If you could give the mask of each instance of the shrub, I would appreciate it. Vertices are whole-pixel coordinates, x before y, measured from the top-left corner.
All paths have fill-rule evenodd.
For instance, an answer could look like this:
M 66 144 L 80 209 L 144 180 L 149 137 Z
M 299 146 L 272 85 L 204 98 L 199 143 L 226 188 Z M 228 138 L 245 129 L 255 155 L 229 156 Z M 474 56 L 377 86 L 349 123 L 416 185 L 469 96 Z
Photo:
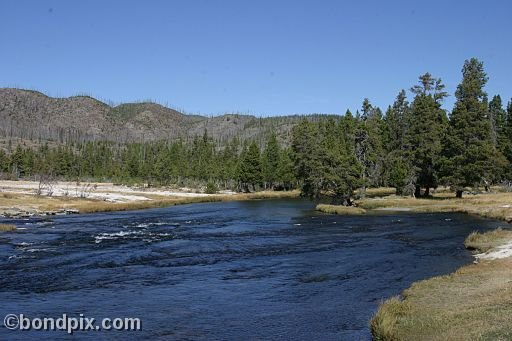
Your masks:
M 205 192 L 207 194 L 217 194 L 218 190 L 218 189 L 217 185 L 213 182 L 208 182 L 206 187 Z

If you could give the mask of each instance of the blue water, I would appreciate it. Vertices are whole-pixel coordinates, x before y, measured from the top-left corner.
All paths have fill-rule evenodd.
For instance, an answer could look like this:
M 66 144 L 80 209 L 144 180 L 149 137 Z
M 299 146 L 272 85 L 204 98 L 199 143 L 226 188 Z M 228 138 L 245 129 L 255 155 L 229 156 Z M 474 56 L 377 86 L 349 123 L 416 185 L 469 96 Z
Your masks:
M 463 239 L 474 230 L 484 230 L 497 227 L 500 223 L 460 214 L 418 214 L 400 213 L 358 216 L 333 216 L 315 212 L 312 202 L 297 200 L 273 200 L 198 204 L 139 211 L 55 217 L 51 219 L 16 220 L 17 233 L 0 233 L 0 318 L 9 313 L 22 314 L 31 317 L 60 317 L 64 314 L 97 318 L 138 317 L 142 320 L 142 331 L 100 331 L 76 332 L 71 336 L 62 331 L 11 331 L 1 326 L 0 340 L 60 339 L 125 340 L 370 340 L 368 322 L 381 300 L 399 293 L 414 281 L 450 272 L 472 261 L 471 254 L 463 249 Z

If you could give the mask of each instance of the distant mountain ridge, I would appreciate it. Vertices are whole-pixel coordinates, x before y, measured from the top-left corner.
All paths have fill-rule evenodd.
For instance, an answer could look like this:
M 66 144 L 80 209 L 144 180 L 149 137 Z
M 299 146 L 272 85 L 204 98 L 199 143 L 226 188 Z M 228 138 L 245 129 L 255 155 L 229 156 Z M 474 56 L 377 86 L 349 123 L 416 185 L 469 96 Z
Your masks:
M 260 118 L 249 115 L 229 114 L 213 117 L 194 115 L 188 115 L 161 105 L 149 102 L 137 103 L 128 103 L 112 106 L 88 96 L 74 96 L 66 98 L 54 98 L 37 91 L 9 88 L 0 88 L 0 136 L 8 138 L 13 137 L 34 140 L 50 140 L 62 142 L 75 142 L 97 140 L 120 142 L 148 141 L 168 139 L 185 139 L 204 134 L 205 128 L 209 135 L 220 141 L 226 141 L 236 136 L 242 139 L 263 139 L 273 130 L 284 144 L 288 140 L 292 127 L 305 117 L 311 120 L 321 119 L 327 115 L 287 116 Z

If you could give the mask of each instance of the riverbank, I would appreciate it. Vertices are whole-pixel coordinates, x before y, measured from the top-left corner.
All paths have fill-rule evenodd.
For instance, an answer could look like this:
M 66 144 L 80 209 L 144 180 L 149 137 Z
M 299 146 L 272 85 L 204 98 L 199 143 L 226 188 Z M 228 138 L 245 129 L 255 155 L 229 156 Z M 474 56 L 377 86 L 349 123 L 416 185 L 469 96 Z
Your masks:
M 512 222 L 512 193 L 485 193 L 473 195 L 467 195 L 461 199 L 455 198 L 453 193 L 447 192 L 436 193 L 432 198 L 418 198 L 402 197 L 394 195 L 379 196 L 375 196 L 355 201 L 358 210 L 345 209 L 343 206 L 329 205 L 318 205 L 317 209 L 326 213 L 347 214 L 351 214 L 355 212 L 364 213 L 373 213 L 381 211 L 402 211 L 422 213 L 433 213 L 456 212 L 478 215 L 483 217 Z
M 359 207 L 351 206 L 332 205 L 326 204 L 319 204 L 316 206 L 316 210 L 325 213 L 329 214 L 346 215 L 359 215 L 367 213 L 368 212 L 364 209 Z
M 417 199 L 412 198 L 392 197 L 365 199 L 360 202 L 359 206 L 368 210 L 407 210 L 413 212 L 431 213 L 450 212 L 457 212 L 478 215 L 483 217 L 512 222 L 512 193 L 485 193 L 473 195 L 467 195 L 461 199 L 455 198 L 453 193 L 442 193 L 434 195 L 432 198 L 425 199 L 421 198 Z
M 473 233 L 466 238 L 465 247 L 475 252 L 475 263 L 461 268 L 451 274 L 416 282 L 399 296 L 388 299 L 382 303 L 370 323 L 372 334 L 375 340 L 393 341 L 402 340 L 499 340 L 512 339 L 512 251 L 512 230 L 497 230 L 483 234 Z M 355 208 L 326 205 L 317 205 L 317 210 L 328 213 L 343 214 L 370 214 L 385 211 L 399 211 L 425 213 L 452 212 L 460 212 L 508 222 L 512 223 L 512 193 L 485 193 L 473 195 L 468 194 L 462 199 L 455 198 L 453 193 L 445 192 L 436 193 L 432 198 L 404 198 L 393 195 L 372 197 L 357 201 Z
M 383 302 L 370 323 L 372 334 L 375 340 L 507 340 L 512 339 L 512 271 L 512 244 L 512 231 L 498 230 L 483 234 L 473 233 L 466 239 L 465 246 L 481 253 L 476 255 L 478 263 L 462 267 L 451 274 L 417 282 L 402 293 L 401 297 L 394 297 Z
M 297 191 L 280 192 L 268 191 L 249 193 L 237 193 L 226 191 L 215 194 L 205 194 L 185 188 L 178 189 L 158 188 L 135 188 L 105 183 L 83 183 L 59 182 L 51 185 L 51 188 L 45 187 L 41 192 L 39 183 L 27 181 L 0 181 L 0 215 L 7 217 L 24 217 L 38 215 L 53 215 L 79 213 L 87 213 L 131 210 L 162 207 L 182 204 L 208 202 L 280 198 L 296 198 L 301 194 Z M 47 191 L 52 191 L 51 196 Z

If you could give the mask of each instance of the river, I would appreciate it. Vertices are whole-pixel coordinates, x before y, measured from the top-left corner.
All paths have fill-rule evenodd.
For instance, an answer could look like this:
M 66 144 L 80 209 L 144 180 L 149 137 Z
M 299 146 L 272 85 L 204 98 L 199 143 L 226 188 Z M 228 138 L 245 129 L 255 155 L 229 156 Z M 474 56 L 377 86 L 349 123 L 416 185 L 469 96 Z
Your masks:
M 10 313 L 34 317 L 86 316 L 95 318 L 138 317 L 142 322 L 142 331 L 102 331 L 74 332 L 73 339 L 108 340 L 152 339 L 164 340 L 370 340 L 368 321 L 382 299 L 398 294 L 417 280 L 448 273 L 472 261 L 471 254 L 463 248 L 463 240 L 471 231 L 495 228 L 500 223 L 461 214 L 412 214 L 407 212 L 357 216 L 336 216 L 315 212 L 313 203 L 301 200 L 262 200 L 254 201 L 196 204 L 149 210 L 17 220 L 18 232 L 0 234 L 0 318 Z M 1 340 L 54 339 L 71 339 L 64 331 L 11 331 L 2 326 L 0 332 Z

